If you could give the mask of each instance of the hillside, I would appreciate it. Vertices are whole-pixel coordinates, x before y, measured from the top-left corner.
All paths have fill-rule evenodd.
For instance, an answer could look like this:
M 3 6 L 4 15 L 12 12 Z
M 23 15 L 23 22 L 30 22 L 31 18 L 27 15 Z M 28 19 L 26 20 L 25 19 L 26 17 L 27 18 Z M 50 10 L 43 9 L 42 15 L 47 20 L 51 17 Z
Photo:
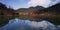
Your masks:
M 35 7 L 25 8 L 21 8 L 15 11 L 20 12 L 30 12 L 28 13 L 35 11 L 37 11 L 39 9 L 43 9 L 45 8 L 41 6 L 37 6 Z
M 46 8 L 39 6 L 27 8 L 18 9 L 17 11 L 19 15 L 20 18 L 22 16 L 20 15 L 25 16 L 28 17 L 26 16 L 33 17 L 35 18 L 35 17 L 39 19 L 46 20 L 52 22 L 52 23 L 57 25 L 60 24 L 60 3 L 59 3 L 57 4 L 56 4 L 50 7 Z M 40 20 L 30 20 L 33 21 L 42 21 Z M 22 12 L 22 13 L 21 14 L 21 12 Z M 23 19 L 23 18 L 22 17 L 22 19 Z M 32 18 L 31 17 L 31 19 L 32 19 Z
M 57 25 L 60 24 L 60 3 L 56 4 L 50 7 L 46 8 L 42 10 L 38 10 L 39 12 L 39 14 L 45 14 L 41 16 L 43 17 L 39 17 L 41 18 L 48 21 L 52 22 L 52 23 Z M 45 17 L 45 18 L 44 19 L 44 17 Z
M 14 9 L 8 8 L 7 8 L 5 4 L 1 3 L 0 4 L 0 27 L 7 23 L 9 20 L 14 18 L 15 12 L 14 14 Z
M 58 13 L 56 14 L 60 13 L 60 3 L 56 4 L 50 7 L 46 8 L 42 10 L 38 10 L 41 12 L 47 12 Z

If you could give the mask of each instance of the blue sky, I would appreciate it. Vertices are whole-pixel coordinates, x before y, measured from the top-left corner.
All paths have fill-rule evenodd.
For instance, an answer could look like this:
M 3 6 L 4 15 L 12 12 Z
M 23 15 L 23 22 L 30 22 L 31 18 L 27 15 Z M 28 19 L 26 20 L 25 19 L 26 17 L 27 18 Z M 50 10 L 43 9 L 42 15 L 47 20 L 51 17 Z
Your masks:
M 8 6 L 10 6 L 15 9 L 22 8 L 27 8 L 33 6 L 34 7 L 38 5 L 45 7 L 47 7 L 55 4 L 59 2 L 60 0 L 0 0 L 0 2 L 1 2 L 7 5 Z

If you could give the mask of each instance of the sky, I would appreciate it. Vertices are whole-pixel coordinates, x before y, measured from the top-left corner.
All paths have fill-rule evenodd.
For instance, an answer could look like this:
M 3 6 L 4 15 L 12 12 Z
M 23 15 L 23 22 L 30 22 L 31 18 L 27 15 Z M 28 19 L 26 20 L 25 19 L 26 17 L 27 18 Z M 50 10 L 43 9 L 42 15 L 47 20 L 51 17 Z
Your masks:
M 28 8 L 32 6 L 34 7 L 38 5 L 40 6 L 47 7 L 48 7 L 60 2 L 60 0 L 0 0 L 0 2 L 4 4 L 9 7 L 10 6 L 14 9 L 24 8 Z

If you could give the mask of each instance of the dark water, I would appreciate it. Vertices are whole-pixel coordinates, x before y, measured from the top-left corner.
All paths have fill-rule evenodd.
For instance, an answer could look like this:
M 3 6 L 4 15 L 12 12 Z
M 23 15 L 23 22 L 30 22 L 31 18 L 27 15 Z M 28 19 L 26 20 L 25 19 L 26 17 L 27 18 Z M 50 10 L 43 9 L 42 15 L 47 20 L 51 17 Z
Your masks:
M 60 30 L 60 26 L 57 26 L 57 27 L 53 24 L 47 21 L 35 22 L 35 21 L 23 20 L 16 18 L 11 20 L 7 23 L 9 24 L 7 24 L 2 27 L 0 27 L 0 30 Z

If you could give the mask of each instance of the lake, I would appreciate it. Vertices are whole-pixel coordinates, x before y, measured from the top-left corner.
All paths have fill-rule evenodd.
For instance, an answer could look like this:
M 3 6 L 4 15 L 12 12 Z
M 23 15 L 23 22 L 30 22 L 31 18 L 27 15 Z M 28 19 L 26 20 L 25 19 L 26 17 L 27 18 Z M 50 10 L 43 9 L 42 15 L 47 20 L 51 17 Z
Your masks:
M 9 20 L 8 24 L 7 24 L 2 27 L 0 27 L 0 30 L 60 30 L 60 25 L 56 26 L 53 24 L 49 22 L 44 20 L 39 22 L 27 20 L 23 20 L 16 18 L 15 19 Z

